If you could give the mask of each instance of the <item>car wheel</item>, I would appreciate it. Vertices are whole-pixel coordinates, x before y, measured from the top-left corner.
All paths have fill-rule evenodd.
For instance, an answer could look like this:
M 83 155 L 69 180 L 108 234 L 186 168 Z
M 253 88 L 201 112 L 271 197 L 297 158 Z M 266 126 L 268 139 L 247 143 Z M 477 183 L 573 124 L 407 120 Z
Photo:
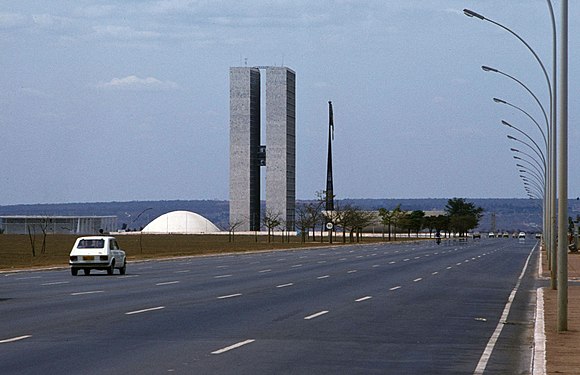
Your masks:
M 84 274 L 87 276 L 90 275 L 90 270 L 89 268 L 85 268 L 84 270 Z
M 126 271 L 126 260 L 125 260 L 122 268 L 119 269 L 121 275 L 125 275 Z
M 71 267 L 71 272 L 72 276 L 77 276 L 78 272 L 78 269 L 73 267 L 72 269 Z
M 107 270 L 107 274 L 109 275 L 113 275 L 115 267 L 115 263 L 114 260 L 113 260 L 110 266 Z

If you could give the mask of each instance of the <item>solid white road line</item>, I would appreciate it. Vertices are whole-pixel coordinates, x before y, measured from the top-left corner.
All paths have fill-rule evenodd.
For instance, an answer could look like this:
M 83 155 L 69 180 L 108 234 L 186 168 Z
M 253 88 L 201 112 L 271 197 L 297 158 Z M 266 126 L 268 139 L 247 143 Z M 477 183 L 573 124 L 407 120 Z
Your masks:
M 500 319 L 495 330 L 490 338 L 484 351 L 481 356 L 477 366 L 474 372 L 474 375 L 483 375 L 488 362 L 494 349 L 496 343 L 506 323 L 513 301 L 518 290 L 527 268 L 531 257 L 537 246 L 537 243 L 530 252 L 515 286 L 511 292 Z
M 85 295 L 101 293 L 105 293 L 104 292 L 103 290 L 99 290 L 95 291 L 79 292 L 72 293 L 70 295 L 72 296 Z
M 240 347 L 254 342 L 256 340 L 254 339 L 250 339 L 243 341 L 224 348 L 211 352 L 211 354 L 218 355 Z
M 226 299 L 231 298 L 238 297 L 242 295 L 241 293 L 237 293 L 237 294 L 226 295 L 217 297 L 217 299 Z
M 0 344 L 7 343 L 9 343 L 18 341 L 32 337 L 31 335 L 25 335 L 17 337 L 1 340 L 0 339 Z
M 131 315 L 143 313 L 153 311 L 160 310 L 165 308 L 165 306 L 160 306 L 158 307 L 150 308 L 139 310 L 127 312 L 126 311 L 125 315 Z
M 163 282 L 155 284 L 157 286 L 161 286 L 175 284 L 179 283 L 181 281 L 170 281 L 166 282 Z
M 330 311 L 320 311 L 320 312 L 304 317 L 304 320 L 310 320 L 319 317 L 328 313 Z
M 373 298 L 370 296 L 366 296 L 355 300 L 355 302 L 360 302 L 365 301 Z

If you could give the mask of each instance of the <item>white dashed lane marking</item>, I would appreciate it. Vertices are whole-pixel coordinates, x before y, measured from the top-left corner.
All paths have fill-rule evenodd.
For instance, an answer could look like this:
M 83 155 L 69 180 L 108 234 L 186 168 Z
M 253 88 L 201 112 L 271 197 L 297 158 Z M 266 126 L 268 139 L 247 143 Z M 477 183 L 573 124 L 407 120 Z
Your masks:
M 92 294 L 103 293 L 105 292 L 102 290 L 96 290 L 98 291 L 94 291 L 78 292 L 72 293 L 69 295 L 73 296 L 86 295 Z
M 18 341 L 26 339 L 32 337 L 31 335 L 22 335 L 24 336 L 20 336 L 6 339 L 0 340 L 0 344 L 7 343 L 15 342 Z
M 180 282 L 181 281 L 169 281 L 167 282 L 163 282 L 155 284 L 156 286 L 160 286 L 176 284 Z
M 217 299 L 225 299 L 238 297 L 243 295 L 240 293 L 235 293 L 237 294 L 233 294 L 221 296 L 217 297 Z
M 225 353 L 226 352 L 239 348 L 243 346 L 254 342 L 256 340 L 254 339 L 250 339 L 243 341 L 229 346 L 212 352 L 210 353 L 216 355 Z
M 314 314 L 304 317 L 304 320 L 310 320 L 319 317 L 328 313 L 330 311 L 321 311 Z
M 156 307 L 150 308 L 145 309 L 126 312 L 125 315 L 132 315 L 137 314 L 154 311 L 165 309 L 165 306 L 160 306 Z

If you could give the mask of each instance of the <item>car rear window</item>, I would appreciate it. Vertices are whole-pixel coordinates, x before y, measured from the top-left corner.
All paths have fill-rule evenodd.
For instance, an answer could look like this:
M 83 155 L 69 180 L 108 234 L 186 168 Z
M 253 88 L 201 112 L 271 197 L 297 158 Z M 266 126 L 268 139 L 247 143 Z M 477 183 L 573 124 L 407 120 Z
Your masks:
M 104 248 L 105 243 L 104 239 L 82 239 L 84 240 L 80 240 L 77 246 L 77 248 L 81 249 L 85 249 L 89 248 L 91 249 L 100 248 Z

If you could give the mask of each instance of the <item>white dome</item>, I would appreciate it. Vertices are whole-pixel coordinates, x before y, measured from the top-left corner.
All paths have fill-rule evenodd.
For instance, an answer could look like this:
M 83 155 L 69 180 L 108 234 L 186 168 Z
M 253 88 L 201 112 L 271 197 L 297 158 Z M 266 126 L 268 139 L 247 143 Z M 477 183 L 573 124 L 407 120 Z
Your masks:
M 189 211 L 173 211 L 160 216 L 148 224 L 142 231 L 142 233 L 163 234 L 197 234 L 219 232 L 219 228 L 212 223 L 212 222 L 200 215 Z

